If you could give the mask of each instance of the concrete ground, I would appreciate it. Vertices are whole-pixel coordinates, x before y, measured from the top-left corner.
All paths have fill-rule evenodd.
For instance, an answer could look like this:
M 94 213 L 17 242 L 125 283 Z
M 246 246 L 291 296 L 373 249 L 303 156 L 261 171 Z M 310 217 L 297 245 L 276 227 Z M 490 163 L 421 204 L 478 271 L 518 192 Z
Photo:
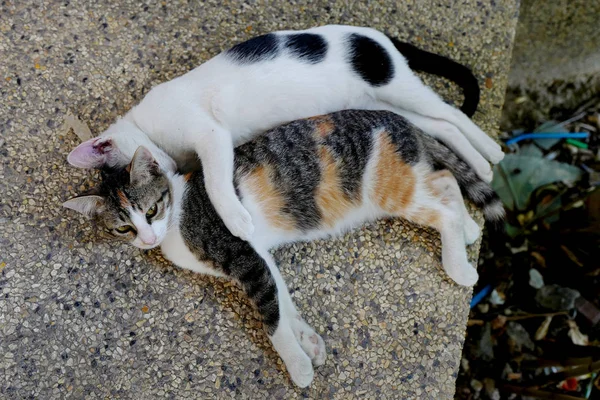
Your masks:
M 310 388 L 301 391 L 293 386 L 243 294 L 232 284 L 178 270 L 164 261 L 156 250 L 149 253 L 109 242 L 95 234 L 89 223 L 61 207 L 61 202 L 89 185 L 91 175 L 67 165 L 66 156 L 79 140 L 62 125 L 67 109 L 80 116 L 96 134 L 137 102 L 154 85 L 183 73 L 236 42 L 264 32 L 333 23 L 373 26 L 472 66 L 482 86 L 482 102 L 474 120 L 494 135 L 503 99 L 518 8 L 515 0 L 467 1 L 451 6 L 438 1 L 364 3 L 302 0 L 296 2 L 228 1 L 142 3 L 130 0 L 116 2 L 20 0 L 0 3 L 0 194 L 0 398 L 122 398 L 126 399 L 179 398 L 394 398 L 440 399 L 453 397 L 471 291 L 448 281 L 441 269 L 439 235 L 399 221 L 384 222 L 359 229 L 341 239 L 291 246 L 275 252 L 300 311 L 326 340 L 329 355 Z M 460 99 L 457 89 L 445 82 L 428 79 L 448 100 Z

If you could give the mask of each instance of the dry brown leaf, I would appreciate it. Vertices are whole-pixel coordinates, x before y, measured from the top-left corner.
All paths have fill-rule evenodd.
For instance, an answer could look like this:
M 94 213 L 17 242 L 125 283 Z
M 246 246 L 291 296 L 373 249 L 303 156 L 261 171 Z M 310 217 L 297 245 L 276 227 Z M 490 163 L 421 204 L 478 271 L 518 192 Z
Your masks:
M 570 328 L 568 334 L 574 344 L 579 345 L 585 346 L 589 344 L 589 341 L 588 336 L 581 333 L 575 321 L 569 319 L 568 323 Z
M 553 318 L 552 316 L 547 316 L 543 322 L 541 324 L 537 330 L 535 334 L 535 340 L 543 340 L 546 336 L 548 332 L 548 330 Z
M 81 141 L 83 142 L 90 139 L 94 137 L 92 133 L 87 124 L 84 123 L 69 110 L 68 109 L 64 119 L 64 127 L 66 132 L 72 129 L 74 133 L 78 136 Z
M 507 318 L 506 316 L 500 315 L 493 320 L 492 319 L 491 325 L 492 329 L 496 330 L 497 329 L 504 327 L 505 323 L 506 325 Z
M 520 380 L 522 377 L 522 373 L 518 373 L 513 372 L 509 373 L 508 372 L 507 379 L 510 380 Z
M 544 257 L 538 252 L 534 251 L 533 250 L 530 254 L 542 268 L 546 268 L 546 261 Z

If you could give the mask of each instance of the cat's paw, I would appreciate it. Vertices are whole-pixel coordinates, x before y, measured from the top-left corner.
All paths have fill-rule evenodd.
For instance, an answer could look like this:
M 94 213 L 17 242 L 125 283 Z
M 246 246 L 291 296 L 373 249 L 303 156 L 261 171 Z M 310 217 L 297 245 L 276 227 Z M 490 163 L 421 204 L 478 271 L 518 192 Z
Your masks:
M 502 150 L 501 146 L 497 143 L 493 142 L 486 146 L 487 159 L 493 164 L 497 164 L 504 159 L 505 154 Z
M 488 164 L 487 168 L 477 171 L 476 172 L 479 178 L 484 181 L 484 182 L 490 184 L 493 179 L 493 171 Z
M 474 285 L 478 280 L 478 274 L 475 268 L 468 263 L 459 268 L 452 272 L 447 272 L 450 278 L 460 285 L 469 287 Z
M 301 388 L 304 388 L 310 385 L 313 379 L 314 375 L 314 371 L 312 363 L 309 357 L 305 354 L 301 353 L 289 359 L 285 363 L 286 367 L 294 384 Z
M 491 167 L 489 163 L 483 155 L 477 153 L 475 154 L 470 154 L 469 158 L 470 159 L 466 160 L 473 170 L 477 175 L 480 179 L 487 183 L 491 182 L 493 176 L 493 172 Z
M 319 366 L 324 364 L 326 357 L 326 351 L 325 344 L 321 336 L 316 333 L 313 328 L 304 321 L 299 317 L 294 318 L 292 324 L 292 328 L 295 336 L 303 350 L 304 350 L 311 360 L 314 366 Z
M 464 234 L 465 242 L 468 246 L 476 242 L 479 237 L 481 233 L 481 229 L 480 229 L 478 224 L 469 216 L 465 219 L 464 228 Z
M 232 205 L 223 211 L 224 216 L 223 221 L 230 232 L 235 236 L 247 241 L 251 238 L 254 232 L 254 227 L 251 216 L 245 208 L 239 203 L 236 205 Z

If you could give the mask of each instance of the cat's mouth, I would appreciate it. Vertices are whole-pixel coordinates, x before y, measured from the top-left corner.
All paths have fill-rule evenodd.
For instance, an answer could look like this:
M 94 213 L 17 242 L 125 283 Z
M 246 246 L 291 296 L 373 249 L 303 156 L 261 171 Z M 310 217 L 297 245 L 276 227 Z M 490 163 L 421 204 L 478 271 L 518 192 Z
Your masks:
M 156 247 L 161 243 L 159 242 L 155 242 L 157 243 L 149 244 L 136 244 L 136 248 L 137 247 L 144 250 L 148 250 L 152 249 Z
M 132 243 L 134 246 L 144 250 L 149 250 L 159 246 L 162 242 L 162 238 L 156 237 L 157 238 L 153 241 L 148 243 L 142 241 L 138 239 L 134 240 Z

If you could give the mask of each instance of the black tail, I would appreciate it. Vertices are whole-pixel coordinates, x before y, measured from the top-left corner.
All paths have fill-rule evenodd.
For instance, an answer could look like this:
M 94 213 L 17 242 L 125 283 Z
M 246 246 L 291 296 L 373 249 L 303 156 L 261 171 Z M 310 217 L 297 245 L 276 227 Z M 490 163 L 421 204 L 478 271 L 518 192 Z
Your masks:
M 464 102 L 460 109 L 465 114 L 470 117 L 475 113 L 480 99 L 480 90 L 478 82 L 470 69 L 446 57 L 433 53 L 422 50 L 411 44 L 403 42 L 388 36 L 396 48 L 408 61 L 408 65 L 411 69 L 440 76 L 448 79 L 454 82 L 462 88 L 464 97 Z
M 421 137 L 427 154 L 428 154 L 436 170 L 447 169 L 454 175 L 464 195 L 483 211 L 486 220 L 494 222 L 499 221 L 503 218 L 505 214 L 502 202 L 489 184 L 480 179 L 472 168 L 447 147 L 429 135 L 423 134 Z

